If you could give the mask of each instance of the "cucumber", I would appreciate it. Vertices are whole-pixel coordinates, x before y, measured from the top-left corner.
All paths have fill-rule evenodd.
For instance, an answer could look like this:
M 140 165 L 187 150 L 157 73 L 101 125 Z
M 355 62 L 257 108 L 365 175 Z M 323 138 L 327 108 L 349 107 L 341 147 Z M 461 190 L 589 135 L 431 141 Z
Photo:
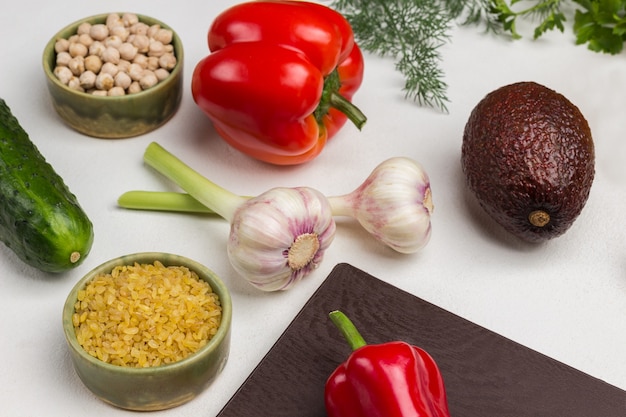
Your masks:
M 0 240 L 8 247 L 25 263 L 42 271 L 49 272 L 60 272 L 73 268 L 82 263 L 90 251 L 93 241 L 93 225 L 63 180 L 46 161 L 12 113 L 4 100 L 0 99 Z

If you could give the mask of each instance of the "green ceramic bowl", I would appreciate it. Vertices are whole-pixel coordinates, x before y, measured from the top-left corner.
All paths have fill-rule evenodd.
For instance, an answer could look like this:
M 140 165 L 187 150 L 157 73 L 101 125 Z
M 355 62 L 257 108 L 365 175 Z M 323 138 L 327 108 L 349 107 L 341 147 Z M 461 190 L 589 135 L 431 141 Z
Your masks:
M 150 411 L 168 409 L 190 401 L 212 383 L 223 369 L 229 356 L 232 309 L 231 297 L 226 286 L 212 271 L 197 262 L 181 256 L 164 253 L 145 252 L 123 256 L 104 263 L 86 274 L 74 287 L 66 300 L 63 311 L 63 324 L 65 336 L 74 368 L 82 382 L 98 397 L 104 401 L 120 408 L 139 411 Z M 208 282 L 213 290 L 220 298 L 222 309 L 222 320 L 216 334 L 207 344 L 194 353 L 175 363 L 145 368 L 125 367 L 107 363 L 88 354 L 77 340 L 72 318 L 78 293 L 95 275 L 110 272 L 117 266 L 138 263 L 153 263 L 157 259 L 166 266 L 184 266 L 197 273 L 200 278 Z
M 152 131 L 167 122 L 175 113 L 181 103 L 183 87 L 183 62 L 184 58 L 182 42 L 175 31 L 172 42 L 177 60 L 177 64 L 168 77 L 153 87 L 138 93 L 121 96 L 100 97 L 74 90 L 61 83 L 53 73 L 56 63 L 55 42 L 61 38 L 68 38 L 75 33 L 81 23 L 88 22 L 93 24 L 105 22 L 109 13 L 86 18 L 70 24 L 53 36 L 45 47 L 43 54 L 43 68 L 46 76 L 48 89 L 52 98 L 53 106 L 63 121 L 76 130 L 86 135 L 101 138 L 115 139 L 133 137 Z M 169 26 L 153 18 L 137 14 L 140 21 L 149 25 L 158 24 L 164 28 L 172 30 Z

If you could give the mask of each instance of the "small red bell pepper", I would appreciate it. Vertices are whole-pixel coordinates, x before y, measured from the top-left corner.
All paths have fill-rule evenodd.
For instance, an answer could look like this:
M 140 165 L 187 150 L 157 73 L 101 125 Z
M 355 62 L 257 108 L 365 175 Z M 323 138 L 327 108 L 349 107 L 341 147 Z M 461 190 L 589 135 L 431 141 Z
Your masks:
M 342 333 L 353 350 L 347 361 L 340 365 L 327 380 L 325 388 L 325 404 L 328 417 L 449 417 L 446 393 L 442 376 L 433 358 L 424 350 L 401 341 L 396 341 L 368 346 L 352 322 L 340 311 L 330 312 L 330 318 Z
M 326 6 L 303 1 L 254 1 L 240 4 L 226 10 L 214 20 L 208 33 L 208 42 L 211 53 L 197 64 L 192 77 L 192 94 L 196 103 L 210 118 L 216 130 L 224 140 L 235 148 L 257 159 L 279 165 L 299 164 L 315 158 L 322 150 L 328 141 L 344 124 L 348 117 L 360 129 L 367 119 L 351 102 L 352 97 L 360 86 L 363 78 L 363 57 L 359 48 L 355 43 L 351 26 L 342 15 Z

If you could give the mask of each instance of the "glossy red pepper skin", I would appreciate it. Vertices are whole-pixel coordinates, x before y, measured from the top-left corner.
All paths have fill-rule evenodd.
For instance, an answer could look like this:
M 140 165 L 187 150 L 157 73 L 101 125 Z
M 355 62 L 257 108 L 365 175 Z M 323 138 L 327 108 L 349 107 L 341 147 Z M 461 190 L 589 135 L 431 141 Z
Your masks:
M 437 365 L 431 356 L 422 349 L 401 341 L 394 341 L 390 343 L 366 345 L 354 349 L 349 358 L 334 371 L 328 379 L 325 388 L 325 404 L 328 417 L 449 417 L 447 399 L 444 382 Z
M 301 1 L 254 1 L 240 4 L 227 9 L 214 20 L 208 34 L 209 51 L 213 52 L 239 42 L 267 42 L 290 46 L 304 53 L 314 66 L 318 67 L 324 76 L 329 74 L 343 61 L 349 56 L 354 44 L 354 35 L 351 27 L 341 14 L 323 5 Z
M 192 94 L 197 105 L 208 115 L 220 136 L 233 147 L 259 160 L 280 165 L 291 165 L 306 162 L 318 156 L 328 141 L 347 121 L 346 115 L 332 107 L 321 109 L 319 104 L 324 102 L 324 95 L 334 79 L 336 92 L 349 102 L 360 86 L 363 78 L 363 56 L 355 43 L 350 25 L 340 14 L 323 5 L 299 1 L 256 1 L 240 4 L 228 9 L 216 18 L 208 32 L 208 42 L 211 53 L 197 64 L 192 79 Z

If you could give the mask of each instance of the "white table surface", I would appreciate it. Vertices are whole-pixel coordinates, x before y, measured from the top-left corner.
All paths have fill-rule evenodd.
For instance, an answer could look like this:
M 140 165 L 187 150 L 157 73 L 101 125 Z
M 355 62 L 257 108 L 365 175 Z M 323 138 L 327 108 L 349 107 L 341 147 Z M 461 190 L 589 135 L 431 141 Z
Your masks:
M 565 34 L 553 33 L 535 42 L 528 36 L 519 42 L 487 35 L 477 28 L 452 28 L 450 42 L 441 50 L 448 88 L 449 115 L 403 100 L 402 77 L 394 69 L 393 60 L 366 55 L 366 79 L 353 100 L 370 118 L 362 132 L 348 124 L 313 163 L 295 167 L 272 167 L 241 155 L 217 138 L 208 120 L 195 105 L 190 94 L 191 74 L 196 63 L 207 54 L 206 31 L 216 14 L 237 2 L 224 0 L 171 2 L 162 0 L 37 2 L 24 0 L 6 3 L 0 16 L 0 92 L 33 141 L 78 198 L 94 223 L 95 239 L 91 254 L 79 268 L 53 277 L 23 265 L 4 245 L 0 249 L 1 334 L 0 351 L 0 413 L 5 417 L 132 415 L 99 401 L 82 385 L 71 365 L 61 326 L 61 308 L 70 289 L 88 270 L 113 257 L 140 251 L 170 251 L 201 261 L 218 273 L 232 291 L 234 306 L 231 355 L 224 372 L 201 396 L 182 406 L 154 414 L 166 416 L 215 416 L 240 386 L 335 265 L 344 261 L 452 312 L 616 386 L 626 390 L 626 249 L 624 208 L 626 201 L 626 148 L 624 114 L 626 107 L 626 60 L 621 56 L 600 55 L 574 44 L 570 21 Z M 312 186 L 330 195 L 344 194 L 357 187 L 381 160 L 394 156 L 410 156 L 423 164 L 431 178 L 435 207 L 432 240 L 418 255 L 400 255 L 372 241 L 356 223 L 344 219 L 320 269 L 286 293 L 260 293 L 238 277 L 228 263 L 225 243 L 229 228 L 225 221 L 181 214 L 128 211 L 116 207 L 117 196 L 130 189 L 165 190 L 168 183 L 142 163 L 143 150 L 154 140 L 210 178 L 237 193 L 251 195 L 276 186 Z M 573 227 L 561 238 L 530 247 L 503 232 L 482 213 L 467 193 L 460 167 L 462 131 L 471 109 L 485 94 L 501 85 L 531 79 L 559 91 L 575 103 L 589 120 L 596 144 L 596 177 L 588 203 Z M 144 136 L 122 140 L 101 140 L 84 136 L 63 125 L 50 104 L 41 64 L 43 46 L 58 29 L 80 18 L 109 11 L 130 11 L 155 17 L 171 25 L 181 37 L 185 48 L 185 89 L 181 109 L 167 125 Z

